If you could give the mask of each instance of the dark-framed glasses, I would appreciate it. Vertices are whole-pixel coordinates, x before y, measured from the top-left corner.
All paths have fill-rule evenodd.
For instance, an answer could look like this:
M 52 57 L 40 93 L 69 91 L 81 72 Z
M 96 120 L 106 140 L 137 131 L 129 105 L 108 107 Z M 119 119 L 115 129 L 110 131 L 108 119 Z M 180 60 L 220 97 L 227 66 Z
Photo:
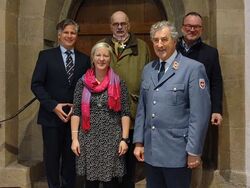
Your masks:
M 114 27 L 117 27 L 122 26 L 120 27 L 125 27 L 129 24 L 127 22 L 123 22 L 117 23 L 119 22 L 116 22 L 112 23 L 113 28 Z
M 197 30 L 202 28 L 202 26 L 200 25 L 195 25 L 187 24 L 182 25 L 187 29 L 190 30 L 192 29 Z

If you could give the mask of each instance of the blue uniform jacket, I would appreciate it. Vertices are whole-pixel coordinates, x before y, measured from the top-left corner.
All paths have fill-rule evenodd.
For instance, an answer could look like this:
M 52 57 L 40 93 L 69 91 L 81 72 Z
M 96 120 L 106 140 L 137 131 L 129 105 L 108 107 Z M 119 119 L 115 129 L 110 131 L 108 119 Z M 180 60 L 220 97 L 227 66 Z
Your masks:
M 187 153 L 199 155 L 201 154 L 210 116 L 211 105 L 209 91 L 209 85 L 204 65 L 196 61 L 178 54 L 176 58 L 159 82 L 158 79 L 159 61 L 153 61 L 146 65 L 143 70 L 139 104 L 138 103 L 133 142 L 136 143 L 143 143 L 144 147 L 144 152 L 145 162 L 153 166 L 173 168 L 185 167 L 187 162 Z

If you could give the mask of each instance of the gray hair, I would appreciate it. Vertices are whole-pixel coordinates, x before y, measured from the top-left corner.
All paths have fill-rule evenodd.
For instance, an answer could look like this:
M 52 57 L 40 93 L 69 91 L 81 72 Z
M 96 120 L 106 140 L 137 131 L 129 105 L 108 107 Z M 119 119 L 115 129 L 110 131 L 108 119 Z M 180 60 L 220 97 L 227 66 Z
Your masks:
M 66 26 L 71 25 L 75 26 L 76 32 L 77 34 L 79 31 L 79 27 L 78 22 L 77 24 L 74 20 L 70 19 L 65 19 L 63 20 L 57 24 L 56 29 L 58 32 L 59 33 L 60 33 L 64 30 Z
M 92 47 L 91 52 L 91 61 L 92 61 L 95 54 L 96 50 L 100 48 L 104 48 L 108 49 L 110 56 L 112 59 L 112 54 L 113 52 L 112 47 L 107 43 L 103 42 L 99 42 L 97 43 Z
M 174 24 L 168 21 L 162 20 L 164 21 L 160 21 L 152 25 L 150 30 L 150 34 L 151 40 L 152 40 L 156 32 L 163 29 L 165 27 L 166 27 L 170 30 L 171 36 L 174 40 L 178 40 L 178 33 L 175 26 L 174 25 Z

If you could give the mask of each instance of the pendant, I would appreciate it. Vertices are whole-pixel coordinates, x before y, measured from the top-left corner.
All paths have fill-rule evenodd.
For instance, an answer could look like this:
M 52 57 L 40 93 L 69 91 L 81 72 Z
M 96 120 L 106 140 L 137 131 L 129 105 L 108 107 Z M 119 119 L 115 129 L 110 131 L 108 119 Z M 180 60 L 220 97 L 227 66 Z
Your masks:
M 102 104 L 101 103 L 97 103 L 98 108 L 99 107 L 102 107 Z

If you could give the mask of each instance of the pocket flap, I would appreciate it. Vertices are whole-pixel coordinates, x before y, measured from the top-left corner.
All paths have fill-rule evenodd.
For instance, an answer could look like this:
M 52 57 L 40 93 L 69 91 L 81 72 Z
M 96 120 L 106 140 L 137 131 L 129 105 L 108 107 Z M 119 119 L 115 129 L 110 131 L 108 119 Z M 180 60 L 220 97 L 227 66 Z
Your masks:
M 173 137 L 187 137 L 188 135 L 188 128 L 178 129 L 174 129 L 176 128 L 172 129 L 171 128 L 170 132 Z
M 166 86 L 166 89 L 170 91 L 173 91 L 184 90 L 185 86 L 184 84 L 172 84 L 174 85 L 170 85 Z

